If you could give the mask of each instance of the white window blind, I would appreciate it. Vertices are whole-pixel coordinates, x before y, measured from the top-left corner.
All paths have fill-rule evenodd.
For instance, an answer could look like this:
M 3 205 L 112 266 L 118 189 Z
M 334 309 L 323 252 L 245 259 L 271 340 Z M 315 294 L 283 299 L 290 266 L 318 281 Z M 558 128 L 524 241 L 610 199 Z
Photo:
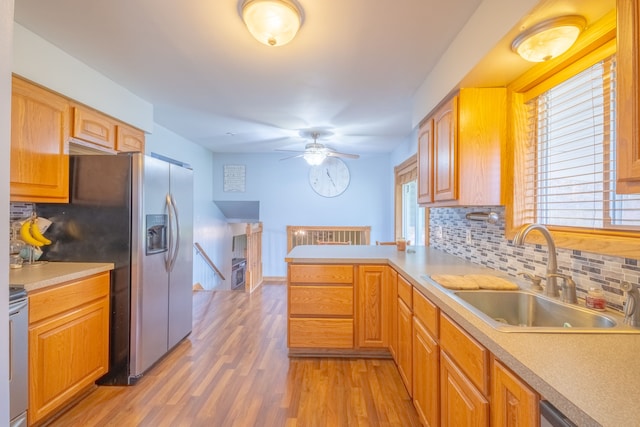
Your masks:
M 548 225 L 576 227 L 595 229 L 640 229 L 640 195 L 618 195 L 615 191 L 615 148 L 615 57 L 610 57 L 596 64 L 534 98 L 527 102 L 529 138 L 525 164 L 526 200 L 526 222 L 536 222 Z

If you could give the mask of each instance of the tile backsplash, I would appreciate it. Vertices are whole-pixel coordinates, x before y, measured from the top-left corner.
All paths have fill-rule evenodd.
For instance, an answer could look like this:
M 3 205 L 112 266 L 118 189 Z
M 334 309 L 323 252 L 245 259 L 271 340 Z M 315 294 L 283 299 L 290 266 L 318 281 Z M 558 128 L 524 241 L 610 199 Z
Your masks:
M 547 257 L 547 247 L 542 245 L 526 244 L 518 247 L 504 237 L 504 207 L 494 206 L 492 207 L 457 208 L 431 208 L 430 213 L 430 246 L 475 263 L 504 272 L 515 277 L 519 272 L 528 272 L 544 279 L 546 273 Z M 603 291 L 609 307 L 621 311 L 623 307 L 624 295 L 620 287 L 621 282 L 625 281 L 640 285 L 640 260 L 558 248 L 557 257 L 559 272 L 571 275 L 576 282 L 578 296 L 583 298 L 590 287 L 600 287 Z M 500 218 L 497 224 L 492 225 L 482 221 L 466 220 L 466 214 L 472 212 L 490 212 L 497 212 Z

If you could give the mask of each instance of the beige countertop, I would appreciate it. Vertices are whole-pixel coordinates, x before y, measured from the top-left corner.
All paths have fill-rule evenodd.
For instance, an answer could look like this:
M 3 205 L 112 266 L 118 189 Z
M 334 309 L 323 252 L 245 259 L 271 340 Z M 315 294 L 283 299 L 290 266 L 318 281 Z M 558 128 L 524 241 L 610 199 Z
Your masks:
M 640 419 L 640 365 L 637 361 L 640 350 L 640 334 L 521 333 L 497 331 L 452 298 L 450 293 L 423 276 L 434 274 L 455 274 L 490 273 L 506 277 L 505 273 L 483 267 L 442 252 L 422 247 L 410 247 L 414 252 L 398 252 L 394 246 L 300 246 L 293 249 L 285 259 L 289 263 L 320 263 L 387 264 L 393 267 L 452 318 L 538 392 L 579 426 L 637 426 Z M 527 286 L 523 281 L 509 277 L 523 287 Z
M 17 269 L 10 269 L 9 284 L 13 286 L 23 286 L 28 292 L 54 285 L 82 278 L 114 269 L 114 263 L 89 263 L 67 262 L 48 262 L 43 264 L 25 265 L 21 268 Z

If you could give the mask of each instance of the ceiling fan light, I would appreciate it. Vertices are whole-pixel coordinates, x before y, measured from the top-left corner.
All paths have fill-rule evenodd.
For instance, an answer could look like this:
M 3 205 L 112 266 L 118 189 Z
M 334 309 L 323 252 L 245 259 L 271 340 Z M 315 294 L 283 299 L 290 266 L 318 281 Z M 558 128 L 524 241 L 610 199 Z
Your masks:
M 327 156 L 328 155 L 324 152 L 320 151 L 308 151 L 304 153 L 303 157 L 306 162 L 310 165 L 313 166 L 321 165 Z
M 257 40 L 266 45 L 271 46 L 281 46 L 290 42 L 295 36 L 301 24 L 301 11 L 294 3 L 288 0 L 245 0 L 242 6 L 242 17 L 249 31 Z
M 554 18 L 538 23 L 525 31 L 516 37 L 512 44 L 512 50 L 517 53 L 524 59 L 531 62 L 544 62 L 554 58 L 564 53 L 573 45 L 586 24 L 585 19 L 580 16 L 575 15 Z

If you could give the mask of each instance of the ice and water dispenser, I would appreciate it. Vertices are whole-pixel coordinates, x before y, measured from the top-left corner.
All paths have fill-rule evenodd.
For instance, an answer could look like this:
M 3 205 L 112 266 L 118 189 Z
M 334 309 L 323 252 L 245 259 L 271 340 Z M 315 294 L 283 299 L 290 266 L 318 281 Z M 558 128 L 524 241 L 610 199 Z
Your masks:
M 168 250 L 167 241 L 167 237 L 168 215 L 164 214 L 153 214 L 151 215 L 146 215 L 146 255 L 164 252 Z

